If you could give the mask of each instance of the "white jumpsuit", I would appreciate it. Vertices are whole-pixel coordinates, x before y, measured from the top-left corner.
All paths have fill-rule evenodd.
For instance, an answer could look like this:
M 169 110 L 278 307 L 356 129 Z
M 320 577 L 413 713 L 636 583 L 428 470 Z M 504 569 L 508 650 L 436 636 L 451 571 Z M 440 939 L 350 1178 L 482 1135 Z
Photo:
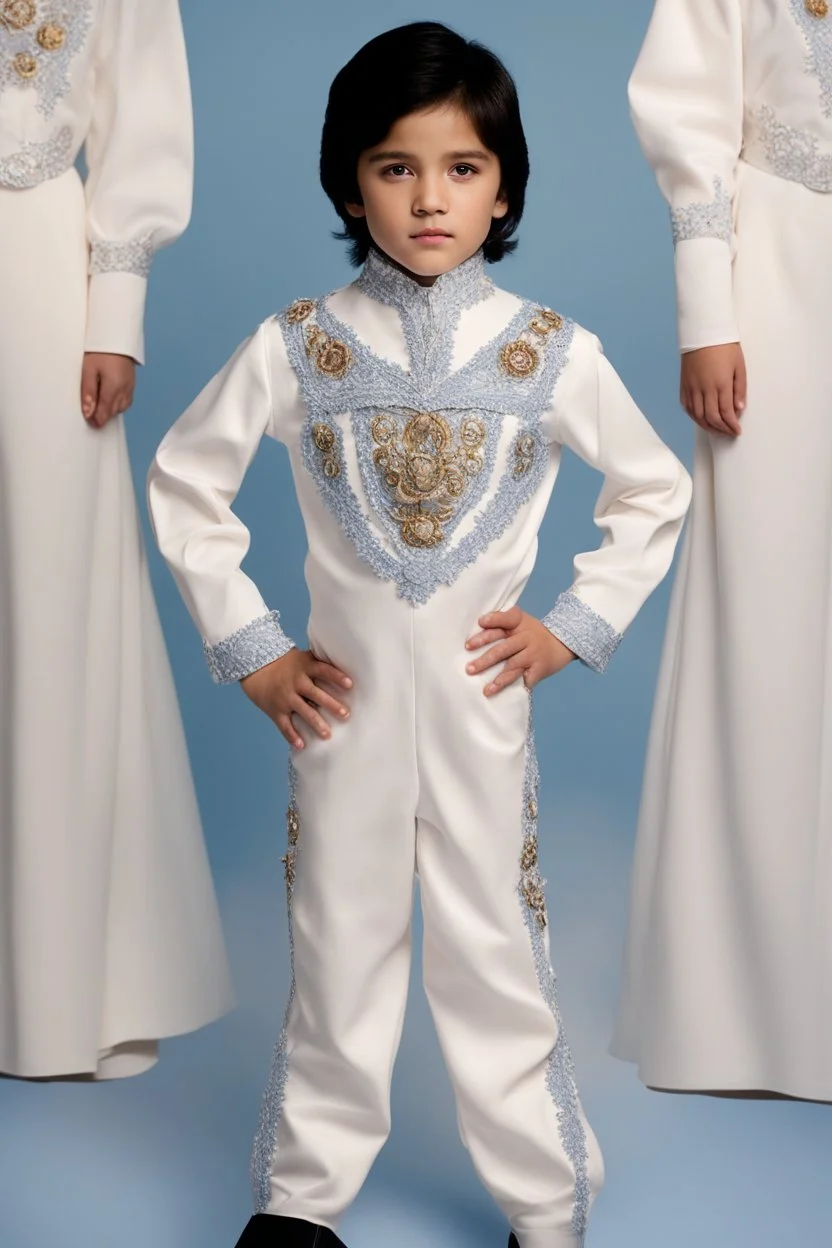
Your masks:
M 622 1001 L 613 1051 L 637 1064 L 646 1084 L 680 1090 L 759 1090 L 832 1101 L 832 407 L 832 11 L 824 0 L 660 0 L 630 87 L 636 127 L 673 214 L 682 350 L 741 340 L 748 365 L 749 391 L 741 438 L 733 442 L 698 432 L 691 519 L 674 591 L 649 746 L 636 859 Z
M 689 499 L 688 475 L 645 422 L 591 335 L 553 313 L 499 290 L 485 277 L 480 254 L 424 289 L 374 251 L 358 281 L 321 301 L 300 301 L 258 330 L 166 436 L 150 472 L 149 500 L 157 537 L 204 639 L 215 678 L 233 681 L 284 654 L 291 644 L 240 567 L 250 537 L 229 509 L 248 465 L 265 433 L 287 445 L 308 537 L 309 645 L 354 677 L 350 720 L 293 755 L 288 859 L 294 988 L 264 1104 L 253 1164 L 257 1210 L 332 1226 L 353 1200 L 389 1130 L 389 1088 L 408 987 L 414 872 L 420 877 L 425 932 L 424 981 L 457 1097 L 462 1135 L 480 1175 L 512 1223 L 523 1248 L 572 1248 L 582 1242 L 589 1208 L 602 1180 L 602 1159 L 580 1106 L 558 1011 L 537 862 L 538 773 L 529 728 L 529 698 L 521 682 L 488 701 L 481 680 L 467 676 L 465 643 L 483 612 L 515 604 L 534 565 L 538 532 L 565 444 L 607 476 L 596 517 L 606 536 L 601 550 L 579 557 L 576 582 L 546 621 L 588 664 L 603 670 L 625 627 L 668 567 Z
M 142 326 L 147 274 L 154 250 L 180 234 L 189 219 L 192 179 L 192 132 L 189 81 L 176 0 L 0 0 L 0 1073 L 24 1077 L 132 1075 L 154 1063 L 158 1038 L 191 1030 L 218 1017 L 230 1004 L 230 986 L 220 925 L 175 694 L 145 561 L 122 419 L 100 430 L 89 427 L 81 414 L 81 370 L 85 349 L 143 358 Z M 85 188 L 72 164 L 84 145 L 89 173 Z

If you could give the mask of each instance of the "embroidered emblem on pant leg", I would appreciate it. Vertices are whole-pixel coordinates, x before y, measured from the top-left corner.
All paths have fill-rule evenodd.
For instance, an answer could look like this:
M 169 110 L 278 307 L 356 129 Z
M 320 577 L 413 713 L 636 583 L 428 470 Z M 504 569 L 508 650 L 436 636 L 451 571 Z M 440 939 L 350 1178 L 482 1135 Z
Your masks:
M 545 940 L 546 915 L 543 880 L 538 870 L 538 807 L 539 775 L 533 731 L 530 720 L 527 742 L 522 821 L 524 838 L 521 860 L 521 873 L 518 891 L 525 921 L 530 937 L 540 990 L 555 1019 L 558 1036 L 547 1066 L 547 1087 L 555 1107 L 562 1146 L 574 1169 L 575 1189 L 572 1223 L 573 1233 L 582 1239 L 586 1231 L 591 1196 L 589 1179 L 587 1138 L 581 1115 L 573 1061 L 564 1033 L 558 1000 L 556 977 L 552 968 Z
M 250 1169 L 254 1199 L 255 1212 L 262 1213 L 267 1210 L 271 1197 L 271 1176 L 277 1145 L 277 1134 L 282 1113 L 288 1069 L 288 1025 L 295 998 L 294 947 L 292 900 L 296 877 L 301 825 L 296 796 L 296 776 L 294 765 L 289 764 L 289 786 L 290 800 L 287 815 L 288 850 L 282 861 L 284 866 L 286 883 L 291 969 L 291 986 L 282 1030 L 273 1053 L 268 1083 L 262 1100 L 259 1123 L 253 1146 Z
M 312 426 L 312 439 L 317 449 L 320 453 L 322 468 L 325 476 L 330 479 L 334 479 L 341 475 L 341 466 L 340 449 L 335 431 L 327 423 L 319 422 Z

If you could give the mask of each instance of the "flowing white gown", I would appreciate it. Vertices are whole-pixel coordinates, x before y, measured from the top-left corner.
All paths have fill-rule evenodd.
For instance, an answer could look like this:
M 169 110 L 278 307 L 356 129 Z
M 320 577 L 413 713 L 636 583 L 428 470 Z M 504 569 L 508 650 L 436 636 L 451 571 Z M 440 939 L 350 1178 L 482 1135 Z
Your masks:
M 761 1091 L 832 1101 L 832 356 L 828 342 L 832 311 L 832 15 L 820 0 L 660 0 L 630 88 L 639 137 L 673 211 L 682 350 L 741 340 L 749 369 L 749 401 L 736 442 L 697 433 L 694 502 L 672 602 L 650 740 L 637 848 L 622 999 L 613 1052 L 636 1063 L 647 1085 L 680 1090 Z
M 194 1029 L 222 1014 L 230 1004 L 228 968 L 180 718 L 144 556 L 121 419 L 98 431 L 87 426 L 80 412 L 80 378 L 84 349 L 142 356 L 142 320 L 147 271 L 153 250 L 185 229 L 190 209 L 192 150 L 189 85 L 176 0 L 0 0 L 0 1073 L 24 1077 L 121 1076 L 139 1073 L 155 1061 L 158 1038 Z M 90 173 L 85 192 L 72 163 L 84 141 Z

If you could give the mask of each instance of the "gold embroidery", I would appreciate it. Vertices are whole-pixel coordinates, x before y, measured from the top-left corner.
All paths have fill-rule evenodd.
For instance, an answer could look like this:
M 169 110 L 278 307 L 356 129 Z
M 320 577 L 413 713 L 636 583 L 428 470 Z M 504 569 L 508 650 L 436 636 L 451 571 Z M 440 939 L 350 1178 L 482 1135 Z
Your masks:
M 321 452 L 324 474 L 331 479 L 335 479 L 340 475 L 341 467 L 336 435 L 334 430 L 328 425 L 324 423 L 317 423 L 312 428 L 312 436 L 315 446 Z
M 312 324 L 306 331 L 306 346 L 307 354 L 314 359 L 318 369 L 328 377 L 339 380 L 346 376 L 352 366 L 352 353 L 346 345 L 337 340 L 330 338 L 319 326 Z
M 521 867 L 524 874 L 530 872 L 537 866 L 538 860 L 538 855 L 537 840 L 532 836 L 528 836 L 524 842 L 521 860 Z
M 282 861 L 284 869 L 287 890 L 290 895 L 295 883 L 300 825 L 299 812 L 293 804 L 287 811 L 287 827 L 289 847 L 287 854 L 283 856 Z
M 529 344 L 521 339 L 504 346 L 500 353 L 500 366 L 503 372 L 514 378 L 525 379 L 532 375 L 538 368 L 540 359 L 538 352 Z
M 525 475 L 532 466 L 536 452 L 537 446 L 534 436 L 530 434 L 521 434 L 516 438 L 514 449 L 515 460 L 514 473 L 515 478 Z
M 444 540 L 443 526 L 454 517 L 457 502 L 464 494 L 469 481 L 481 472 L 484 464 L 483 451 L 487 431 L 484 422 L 476 417 L 466 417 L 461 421 L 457 440 L 449 423 L 437 413 L 415 413 L 407 422 L 402 431 L 396 419 L 386 414 L 376 416 L 371 423 L 371 433 L 375 445 L 374 462 L 395 505 L 390 514 L 399 523 L 402 539 L 412 548 L 431 549 Z
M 22 30 L 33 23 L 36 17 L 36 5 L 34 0 L 3 0 L 0 4 L 0 23 L 14 30 Z
M 809 14 L 817 18 L 822 19 L 828 17 L 830 10 L 829 0 L 806 0 L 805 7 Z
M 535 873 L 525 877 L 522 884 L 523 895 L 527 904 L 540 928 L 545 928 L 547 923 L 545 900 L 541 878 Z
M 309 318 L 315 310 L 315 305 L 314 301 L 306 299 L 300 299 L 293 303 L 286 314 L 288 323 L 293 325 L 301 323 Z
M 500 352 L 499 359 L 500 369 L 509 377 L 520 380 L 525 380 L 536 372 L 541 361 L 540 351 L 550 335 L 560 331 L 564 325 L 564 320 L 560 315 L 546 308 L 541 308 L 529 323 L 528 329 L 515 341 L 504 346 Z M 525 469 L 515 471 L 516 476 L 527 470 L 528 464 Z M 536 337 L 531 341 L 528 337 L 532 334 Z
M 35 57 L 27 53 L 21 53 L 15 56 L 12 63 L 15 70 L 20 77 L 25 80 L 31 80 L 37 75 L 38 69 L 38 63 Z
M 47 22 L 39 29 L 37 35 L 37 42 L 45 51 L 54 52 L 59 50 L 65 45 L 67 34 L 66 29 L 56 23 Z

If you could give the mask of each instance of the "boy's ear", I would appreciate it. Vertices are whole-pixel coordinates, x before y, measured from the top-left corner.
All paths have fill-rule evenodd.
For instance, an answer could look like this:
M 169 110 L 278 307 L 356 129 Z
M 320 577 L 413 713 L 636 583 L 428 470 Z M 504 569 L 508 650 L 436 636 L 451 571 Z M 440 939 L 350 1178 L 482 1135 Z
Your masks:
M 354 218 L 360 219 L 366 217 L 366 211 L 363 204 L 357 203 L 349 203 L 348 201 L 345 205 L 348 214 Z
M 497 199 L 492 215 L 493 219 L 502 219 L 507 215 L 509 208 L 508 199 L 502 190 Z

